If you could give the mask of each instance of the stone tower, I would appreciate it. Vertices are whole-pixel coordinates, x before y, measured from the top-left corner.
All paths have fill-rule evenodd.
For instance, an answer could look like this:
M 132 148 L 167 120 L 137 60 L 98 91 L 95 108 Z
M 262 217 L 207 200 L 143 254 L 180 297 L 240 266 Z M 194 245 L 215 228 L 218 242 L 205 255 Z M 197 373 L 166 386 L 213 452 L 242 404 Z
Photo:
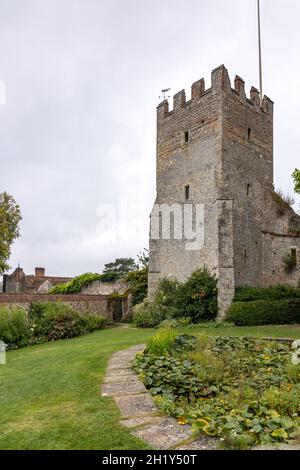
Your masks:
M 169 111 L 168 100 L 163 101 L 157 108 L 157 175 L 156 180 L 157 194 L 155 204 L 151 215 L 149 276 L 148 283 L 150 298 L 154 293 L 158 280 L 165 277 L 173 277 L 182 281 L 198 268 L 205 266 L 218 277 L 219 315 L 223 316 L 231 302 L 237 285 L 264 286 L 281 282 L 297 283 L 300 273 L 298 259 L 300 247 L 300 218 L 273 190 L 273 102 L 265 96 L 261 104 L 258 90 L 252 87 L 249 99 L 245 93 L 245 83 L 240 77 L 236 76 L 233 89 L 225 66 L 221 66 L 212 72 L 211 88 L 205 89 L 204 78 L 193 84 L 191 99 L 186 101 L 185 92 L 181 91 L 174 96 L 173 110 Z M 188 213 L 192 214 L 192 227 L 194 235 L 201 231 L 202 244 L 191 248 L 187 242 L 191 237 L 186 234 L 185 223 Z M 288 273 L 281 259 L 287 254 L 295 258 L 296 264 Z M 159 231 L 153 236 L 153 226 Z M 167 221 L 164 213 L 169 210 Z M 181 222 L 183 230 L 179 234 Z M 183 215 L 180 220 L 180 208 Z

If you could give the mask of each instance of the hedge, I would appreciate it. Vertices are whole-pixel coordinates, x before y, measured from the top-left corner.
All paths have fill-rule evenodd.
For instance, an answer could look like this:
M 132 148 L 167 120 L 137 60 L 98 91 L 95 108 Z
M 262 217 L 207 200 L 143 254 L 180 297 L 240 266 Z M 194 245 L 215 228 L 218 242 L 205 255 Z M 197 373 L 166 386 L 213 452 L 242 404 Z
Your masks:
M 300 324 L 300 298 L 289 299 L 270 301 L 260 300 L 248 302 L 236 302 L 231 305 L 226 316 L 226 321 L 235 323 L 238 326 L 250 326 L 274 324 Z
M 267 301 L 276 300 L 291 299 L 296 298 L 300 298 L 300 288 L 293 287 L 288 285 L 277 285 L 264 288 L 254 287 L 250 287 L 246 286 L 237 288 L 235 295 L 234 302 L 246 302 L 260 300 L 269 300 Z

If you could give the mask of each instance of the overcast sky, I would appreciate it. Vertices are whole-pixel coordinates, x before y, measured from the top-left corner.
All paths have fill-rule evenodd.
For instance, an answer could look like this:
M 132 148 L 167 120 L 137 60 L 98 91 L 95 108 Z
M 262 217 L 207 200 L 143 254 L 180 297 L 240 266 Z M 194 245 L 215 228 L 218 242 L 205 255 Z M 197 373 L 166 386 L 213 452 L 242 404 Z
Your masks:
M 155 195 L 155 112 L 161 88 L 171 87 L 172 94 L 186 87 L 188 97 L 191 84 L 204 75 L 209 88 L 211 70 L 224 63 L 233 82 L 236 73 L 245 79 L 248 93 L 252 84 L 258 88 L 256 0 L 0 0 L 0 80 L 6 84 L 6 105 L 0 105 L 0 191 L 6 190 L 16 197 L 22 211 L 21 238 L 14 244 L 10 264 L 14 268 L 19 262 L 27 273 L 32 273 L 35 266 L 44 266 L 49 275 L 74 275 L 89 271 L 101 271 L 104 264 L 119 256 L 134 256 L 148 244 L 148 218 Z M 261 0 L 263 31 L 264 92 L 275 101 L 275 183 L 286 192 L 292 192 L 291 172 L 300 164 L 300 27 L 300 0 Z M 115 214 L 111 214 L 109 231 L 98 222 L 110 206 L 117 208 Z

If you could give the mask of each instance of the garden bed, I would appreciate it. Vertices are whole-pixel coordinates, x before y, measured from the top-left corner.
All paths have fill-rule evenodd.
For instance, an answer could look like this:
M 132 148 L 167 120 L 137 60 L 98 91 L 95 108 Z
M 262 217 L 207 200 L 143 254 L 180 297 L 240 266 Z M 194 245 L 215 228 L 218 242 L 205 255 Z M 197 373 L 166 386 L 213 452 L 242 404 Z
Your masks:
M 137 356 L 134 367 L 149 390 L 156 398 L 156 402 L 160 409 L 177 419 L 180 424 L 191 424 L 195 434 L 202 433 L 208 436 L 217 436 L 221 438 L 225 448 L 235 448 L 246 449 L 261 444 L 270 444 L 285 443 L 299 439 L 300 433 L 300 366 L 292 364 L 292 350 L 290 344 L 266 341 L 248 337 L 210 337 L 203 335 L 178 335 L 175 330 L 161 329 L 149 340 L 147 348 L 143 354 Z

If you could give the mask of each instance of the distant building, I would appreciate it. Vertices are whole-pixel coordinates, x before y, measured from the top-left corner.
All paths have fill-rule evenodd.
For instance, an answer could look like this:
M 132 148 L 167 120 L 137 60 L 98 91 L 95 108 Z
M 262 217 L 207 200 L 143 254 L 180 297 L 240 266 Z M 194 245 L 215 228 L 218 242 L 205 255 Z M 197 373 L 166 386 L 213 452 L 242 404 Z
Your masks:
M 66 277 L 61 277 L 45 276 L 45 268 L 37 267 L 35 269 L 35 275 L 26 275 L 21 267 L 17 267 L 13 273 L 9 275 L 5 274 L 3 277 L 3 292 L 8 293 L 36 293 L 41 294 L 48 293 L 50 289 L 59 284 L 67 283 L 73 279 Z

